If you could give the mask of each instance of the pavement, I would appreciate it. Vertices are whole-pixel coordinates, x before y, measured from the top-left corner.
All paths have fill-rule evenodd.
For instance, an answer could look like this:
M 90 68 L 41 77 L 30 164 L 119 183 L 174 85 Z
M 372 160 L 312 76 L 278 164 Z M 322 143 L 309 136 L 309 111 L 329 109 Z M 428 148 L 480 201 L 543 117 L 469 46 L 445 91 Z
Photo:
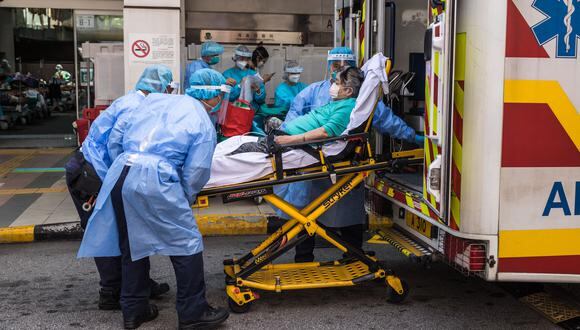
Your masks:
M 409 282 L 411 289 L 408 299 L 398 306 L 386 303 L 385 284 L 370 282 L 357 287 L 310 290 L 278 293 L 261 292 L 261 297 L 247 314 L 232 314 L 222 329 L 383 329 L 387 328 L 450 329 L 553 329 L 557 328 L 537 313 L 521 303 L 494 283 L 487 283 L 477 278 L 467 278 L 444 264 L 435 264 L 429 269 L 409 262 L 392 248 L 373 246 L 379 258 L 387 260 L 400 277 Z M 121 312 L 101 311 L 97 309 L 98 289 L 98 275 L 91 259 L 76 260 L 75 256 L 79 242 L 65 241 L 10 245 L 0 245 L 0 329 L 120 329 L 122 325 Z M 238 257 L 262 240 L 265 236 L 244 236 L 240 237 L 211 237 L 204 239 L 204 258 L 208 300 L 215 305 L 225 306 L 224 277 L 221 264 L 224 258 Z M 175 280 L 169 257 L 151 257 L 151 277 L 171 284 L 171 292 L 157 303 L 160 308 L 160 318 L 144 325 L 141 329 L 176 329 L 177 319 L 174 307 L 175 295 Z M 317 260 L 329 260 L 339 254 L 332 248 L 317 248 Z M 279 260 L 290 261 L 291 253 Z
M 0 149 L 0 228 L 55 224 L 69 222 L 79 222 L 78 215 L 66 187 L 64 175 L 64 165 L 74 150 L 70 148 L 54 148 L 50 149 Z M 273 209 L 265 203 L 257 204 L 253 201 L 247 200 L 232 203 L 224 204 L 219 197 L 210 198 L 210 208 L 193 209 L 203 234 L 258 234 L 267 232 L 267 217 L 274 214 Z M 244 220 L 239 222 L 233 220 Z

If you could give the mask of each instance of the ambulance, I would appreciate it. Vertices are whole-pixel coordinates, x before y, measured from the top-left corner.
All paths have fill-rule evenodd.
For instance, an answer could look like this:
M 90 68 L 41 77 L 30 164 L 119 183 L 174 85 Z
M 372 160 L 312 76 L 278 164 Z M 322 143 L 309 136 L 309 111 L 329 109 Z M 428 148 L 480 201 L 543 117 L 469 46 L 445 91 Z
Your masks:
M 398 79 L 385 101 L 416 130 L 425 133 L 425 144 L 419 148 L 386 136 L 376 136 L 376 149 L 385 157 L 393 160 L 393 168 L 367 179 L 367 187 L 371 193 L 368 204 L 372 215 L 390 215 L 392 227 L 378 231 L 371 241 L 390 243 L 415 260 L 443 259 L 467 274 L 478 276 L 490 281 L 547 282 L 580 283 L 580 0 L 375 0 L 357 1 L 335 0 L 335 45 L 346 45 L 356 50 L 360 64 L 378 51 L 394 60 L 393 79 Z

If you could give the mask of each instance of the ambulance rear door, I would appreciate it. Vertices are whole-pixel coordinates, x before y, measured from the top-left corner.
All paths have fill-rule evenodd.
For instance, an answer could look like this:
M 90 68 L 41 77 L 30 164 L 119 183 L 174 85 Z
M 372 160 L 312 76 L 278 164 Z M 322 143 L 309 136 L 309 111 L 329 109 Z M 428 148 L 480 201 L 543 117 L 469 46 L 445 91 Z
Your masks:
M 456 0 L 429 0 L 430 23 L 425 36 L 426 86 L 425 97 L 425 141 L 424 148 L 425 152 L 424 169 L 423 196 L 426 201 L 441 218 L 449 221 L 450 180 L 451 140 L 454 72 L 456 11 Z

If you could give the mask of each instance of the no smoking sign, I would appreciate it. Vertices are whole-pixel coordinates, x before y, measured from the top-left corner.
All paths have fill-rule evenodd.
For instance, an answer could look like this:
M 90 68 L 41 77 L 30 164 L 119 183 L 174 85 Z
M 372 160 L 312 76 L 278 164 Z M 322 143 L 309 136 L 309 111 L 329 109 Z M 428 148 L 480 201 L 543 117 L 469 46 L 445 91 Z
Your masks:
M 150 52 L 150 47 L 149 43 L 143 40 L 136 40 L 132 45 L 131 49 L 134 56 L 138 57 L 139 58 L 145 58 Z

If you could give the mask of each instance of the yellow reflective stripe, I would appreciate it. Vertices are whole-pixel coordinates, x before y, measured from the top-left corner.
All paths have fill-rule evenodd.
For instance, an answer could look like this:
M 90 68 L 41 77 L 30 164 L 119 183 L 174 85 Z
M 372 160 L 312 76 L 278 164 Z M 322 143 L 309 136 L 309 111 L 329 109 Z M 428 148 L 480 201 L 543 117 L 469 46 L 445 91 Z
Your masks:
M 436 51 L 434 52 L 433 69 L 433 70 L 436 75 L 439 75 L 439 60 L 440 52 Z
M 411 196 L 407 195 L 405 197 L 407 205 L 410 207 L 414 208 L 414 204 L 413 199 Z
M 465 80 L 466 53 L 466 33 L 456 33 L 455 49 L 456 53 L 455 64 L 455 80 Z
M 34 242 L 34 225 L 30 225 L 28 226 L 12 227 L 4 228 L 0 228 L 0 243 L 11 243 Z
M 429 208 L 428 207 L 425 203 L 421 203 L 420 206 L 421 204 L 421 210 L 424 215 L 430 216 Z
M 572 229 L 554 229 L 532 230 L 506 230 L 500 231 L 499 238 L 499 258 L 516 257 L 554 256 L 563 256 L 580 255 L 580 245 L 578 242 L 580 235 L 580 228 Z
M 432 162 L 432 157 L 430 153 L 430 149 L 428 144 L 430 143 L 430 139 L 425 139 L 425 149 L 424 147 L 425 153 L 425 167 L 428 168 Z M 426 175 L 424 172 L 423 177 L 423 198 L 427 200 L 429 197 L 429 195 L 426 188 Z
M 460 226 L 461 221 L 460 220 L 460 201 L 453 193 L 451 200 L 451 211 L 457 225 L 458 226 Z
M 437 204 L 435 197 L 433 195 L 429 195 L 431 204 L 432 205 L 435 207 Z
M 560 123 L 580 152 L 580 114 L 570 100 L 565 92 L 557 81 L 525 80 L 506 80 L 504 88 L 504 103 L 547 103 Z
M 432 145 L 433 153 L 432 158 L 433 156 L 433 160 L 439 155 L 438 152 L 437 144 L 435 142 L 431 141 L 430 142 Z

